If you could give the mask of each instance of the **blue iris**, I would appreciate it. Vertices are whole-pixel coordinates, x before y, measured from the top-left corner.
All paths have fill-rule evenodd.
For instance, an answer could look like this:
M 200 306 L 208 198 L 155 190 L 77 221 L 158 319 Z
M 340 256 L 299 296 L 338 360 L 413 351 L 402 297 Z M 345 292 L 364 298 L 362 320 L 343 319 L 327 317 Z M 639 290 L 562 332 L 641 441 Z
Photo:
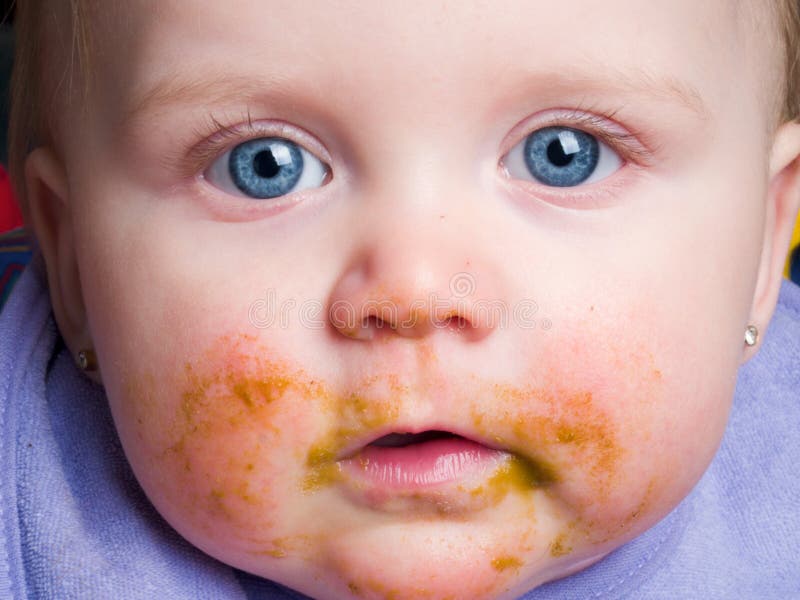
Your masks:
M 579 130 L 563 127 L 546 127 L 534 132 L 527 138 L 524 148 L 524 160 L 527 168 L 532 176 L 545 185 L 563 187 L 575 186 L 587 180 L 594 172 L 599 161 L 600 151 L 598 142 L 594 136 Z
M 265 199 L 286 195 L 296 186 L 303 173 L 304 162 L 302 154 L 297 145 L 283 138 L 260 138 L 240 144 L 231 150 L 229 160 L 229 171 L 233 184 L 245 194 L 251 197 Z

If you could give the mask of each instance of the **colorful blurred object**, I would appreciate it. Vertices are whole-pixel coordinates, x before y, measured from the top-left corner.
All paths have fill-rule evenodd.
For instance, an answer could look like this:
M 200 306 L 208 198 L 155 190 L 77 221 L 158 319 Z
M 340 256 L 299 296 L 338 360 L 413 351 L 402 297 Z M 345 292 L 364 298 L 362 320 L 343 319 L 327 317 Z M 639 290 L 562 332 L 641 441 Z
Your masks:
M 10 294 L 14 284 L 32 258 L 32 251 L 30 241 L 24 229 L 17 230 L 0 234 L 0 310 Z
M 795 283 L 800 285 L 800 216 L 798 216 L 791 242 L 789 254 L 786 265 L 785 275 Z
M 23 223 L 22 216 L 15 199 L 9 177 L 5 169 L 0 164 L 0 234 L 21 227 Z

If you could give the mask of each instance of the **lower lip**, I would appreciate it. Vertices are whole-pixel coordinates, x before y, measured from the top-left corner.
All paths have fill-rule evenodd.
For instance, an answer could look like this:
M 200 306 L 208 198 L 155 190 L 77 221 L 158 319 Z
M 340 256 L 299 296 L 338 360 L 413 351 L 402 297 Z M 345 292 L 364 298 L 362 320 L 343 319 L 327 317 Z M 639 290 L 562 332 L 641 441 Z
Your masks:
M 500 461 L 508 455 L 504 452 L 492 449 L 472 441 L 460 438 L 434 440 L 402 447 L 366 446 L 356 455 L 341 462 L 344 472 L 358 481 L 387 490 L 419 490 L 433 488 L 455 482 L 462 483 L 487 475 L 495 470 Z

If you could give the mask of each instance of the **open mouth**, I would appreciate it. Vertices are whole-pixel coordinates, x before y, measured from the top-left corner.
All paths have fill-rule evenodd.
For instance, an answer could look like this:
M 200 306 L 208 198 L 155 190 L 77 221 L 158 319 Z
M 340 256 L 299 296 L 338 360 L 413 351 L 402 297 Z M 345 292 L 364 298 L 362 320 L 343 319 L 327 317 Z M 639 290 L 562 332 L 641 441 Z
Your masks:
M 505 452 L 491 448 L 483 444 L 451 432 L 440 430 L 428 430 L 417 433 L 394 432 L 381 436 L 363 446 L 354 454 L 340 463 L 351 479 L 372 489 L 416 491 L 438 487 L 451 483 L 466 483 L 485 475 L 495 469 L 500 461 L 509 455 Z
M 419 433 L 391 433 L 383 436 L 375 440 L 369 444 L 370 446 L 390 448 L 401 448 L 417 444 L 421 444 L 435 440 L 460 438 L 461 436 L 445 431 L 434 430 L 430 430 Z

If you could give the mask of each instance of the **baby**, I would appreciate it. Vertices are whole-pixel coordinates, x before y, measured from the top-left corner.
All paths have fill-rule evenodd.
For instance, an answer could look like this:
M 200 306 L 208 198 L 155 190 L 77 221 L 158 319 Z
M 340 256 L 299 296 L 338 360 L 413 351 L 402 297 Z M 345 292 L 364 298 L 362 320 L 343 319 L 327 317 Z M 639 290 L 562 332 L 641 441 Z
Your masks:
M 40 254 L 18 284 L 0 321 L 2 512 L 1 596 L 16 598 L 358 598 L 370 599 L 607 598 L 788 598 L 800 593 L 797 518 L 800 404 L 800 290 L 780 278 L 800 195 L 798 100 L 800 22 L 794 0 L 616 0 L 455 2 L 313 2 L 169 0 L 19 0 L 16 21 L 18 48 L 11 138 L 12 174 Z

